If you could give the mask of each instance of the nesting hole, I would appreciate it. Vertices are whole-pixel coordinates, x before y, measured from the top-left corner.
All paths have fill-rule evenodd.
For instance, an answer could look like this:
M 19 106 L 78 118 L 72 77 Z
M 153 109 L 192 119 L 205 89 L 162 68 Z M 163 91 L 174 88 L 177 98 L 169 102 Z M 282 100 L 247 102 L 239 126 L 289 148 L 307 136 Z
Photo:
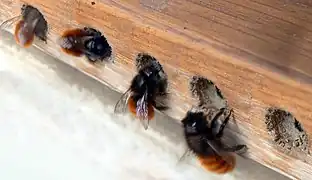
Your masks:
M 273 143 L 278 150 L 286 154 L 294 156 L 299 158 L 303 154 L 310 154 L 309 149 L 309 140 L 308 136 L 306 132 L 299 121 L 295 118 L 293 114 L 287 111 L 280 108 L 273 107 L 268 108 L 265 116 L 265 120 L 266 128 L 269 134 L 272 138 Z
M 218 87 L 212 81 L 207 79 L 207 78 L 200 76 L 193 76 L 190 81 L 189 87 L 193 98 L 194 98 L 198 101 L 201 106 L 209 108 L 213 108 L 218 109 L 223 108 L 227 106 L 227 101 Z

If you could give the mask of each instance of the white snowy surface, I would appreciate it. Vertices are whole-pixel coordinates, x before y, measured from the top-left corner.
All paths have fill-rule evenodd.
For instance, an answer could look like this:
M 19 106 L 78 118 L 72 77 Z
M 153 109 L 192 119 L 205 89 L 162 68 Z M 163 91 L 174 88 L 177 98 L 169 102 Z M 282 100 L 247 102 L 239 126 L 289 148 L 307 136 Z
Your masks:
M 212 175 L 200 168 L 192 157 L 178 164 L 178 160 L 185 150 L 183 145 L 178 144 L 161 134 L 151 129 L 145 132 L 138 122 L 128 117 L 117 117 L 113 115 L 113 106 L 119 95 L 111 94 L 99 85 L 78 72 L 32 48 L 25 50 L 15 45 L 13 40 L 6 34 L 6 38 L 2 37 L 0 41 L 0 92 L 1 96 L 0 111 L 0 180 L 7 180 L 150 180 L 185 180 L 244 179 L 248 180 L 257 179 L 286 179 L 274 172 L 250 162 L 243 160 L 242 170 L 238 170 L 231 174 L 223 176 Z M 247 175 L 245 168 L 249 168 Z M 116 100 L 107 100 L 114 97 Z

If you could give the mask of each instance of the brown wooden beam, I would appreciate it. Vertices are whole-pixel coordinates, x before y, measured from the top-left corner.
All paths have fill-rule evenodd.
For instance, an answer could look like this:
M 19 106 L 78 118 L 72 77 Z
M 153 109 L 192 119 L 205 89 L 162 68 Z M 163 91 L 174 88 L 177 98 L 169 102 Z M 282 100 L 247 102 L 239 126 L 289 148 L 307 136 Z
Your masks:
M 0 18 L 4 20 L 20 13 L 20 7 L 22 3 L 26 2 L 40 9 L 45 16 L 49 24 L 49 39 L 47 44 L 38 41 L 34 44 L 44 51 L 73 66 L 85 73 L 96 78 L 119 92 L 125 91 L 135 73 L 134 66 L 134 59 L 137 53 L 144 51 L 149 53 L 157 58 L 163 66 L 169 77 L 171 97 L 171 109 L 166 113 L 177 120 L 181 120 L 192 104 L 188 86 L 189 78 L 195 74 L 205 76 L 216 83 L 234 110 L 238 128 L 232 123 L 230 127 L 231 134 L 240 138 L 249 148 L 248 157 L 289 176 L 298 179 L 309 179 L 312 175 L 312 161 L 310 156 L 304 161 L 284 154 L 276 150 L 265 128 L 265 109 L 271 106 L 276 106 L 286 109 L 294 114 L 311 137 L 312 127 L 312 106 L 309 101 L 312 97 L 312 64 L 311 60 L 312 54 L 312 22 L 311 4 L 300 1 L 295 2 L 274 0 L 205 1 L 195 0 L 160 0 L 156 3 L 150 0 L 44 0 L 1 0 Z M 115 58 L 115 64 L 99 65 L 91 65 L 83 58 L 74 58 L 64 54 L 56 43 L 58 36 L 66 29 L 84 26 L 91 26 L 102 31 L 112 45 Z M 227 136 L 229 142 L 233 137 Z

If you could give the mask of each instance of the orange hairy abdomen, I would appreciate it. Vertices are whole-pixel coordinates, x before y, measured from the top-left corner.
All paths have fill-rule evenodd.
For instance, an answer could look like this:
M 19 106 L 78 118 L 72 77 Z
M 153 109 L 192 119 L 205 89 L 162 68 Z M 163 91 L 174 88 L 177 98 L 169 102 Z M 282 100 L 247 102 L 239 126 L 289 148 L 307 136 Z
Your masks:
M 224 174 L 230 172 L 234 169 L 236 161 L 234 156 L 228 156 L 227 159 L 229 160 L 225 161 L 223 157 L 214 155 L 215 156 L 199 156 L 197 157 L 204 169 L 209 170 L 207 171 L 213 172 L 219 174 Z
M 128 108 L 132 115 L 133 114 L 135 117 L 136 115 L 136 103 L 133 98 L 134 97 L 130 97 L 128 101 Z M 148 103 L 148 120 L 152 120 L 154 116 L 155 112 L 154 111 L 154 107 L 150 104 L 152 103 Z
M 67 30 L 62 33 L 62 37 L 73 36 L 79 37 L 86 36 L 87 34 L 83 29 L 75 28 L 77 29 L 73 29 Z
M 61 38 L 66 38 L 70 36 L 79 38 L 80 37 L 86 36 L 87 35 L 84 30 L 77 28 L 78 29 L 74 29 L 66 30 L 61 36 Z M 69 49 L 61 47 L 62 51 L 70 55 L 78 57 L 83 55 L 83 51 L 79 50 L 81 49 L 73 48 L 69 48 Z
M 20 21 L 16 24 L 14 35 L 16 42 L 21 45 L 25 48 L 29 47 L 32 43 L 34 40 L 34 34 L 30 34 L 32 35 L 29 37 L 23 37 L 27 39 L 27 41 L 23 44 L 21 44 L 21 41 L 19 37 L 22 36 L 27 36 L 24 34 L 20 34 L 23 33 L 22 28 L 25 22 L 22 20 Z

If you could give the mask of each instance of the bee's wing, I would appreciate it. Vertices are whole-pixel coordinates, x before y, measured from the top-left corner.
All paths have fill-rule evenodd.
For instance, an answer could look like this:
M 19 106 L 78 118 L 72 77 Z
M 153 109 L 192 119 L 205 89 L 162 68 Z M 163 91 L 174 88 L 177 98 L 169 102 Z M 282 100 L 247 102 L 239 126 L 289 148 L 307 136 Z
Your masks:
M 211 140 L 206 140 L 207 143 L 213 150 L 217 155 L 221 156 L 223 153 L 224 152 L 217 143 Z
M 14 23 L 18 21 L 22 18 L 22 15 L 18 15 L 20 16 L 11 17 L 13 18 L 8 19 L 0 24 L 0 29 L 5 29 L 12 25 Z
M 136 112 L 137 117 L 138 117 L 142 124 L 146 131 L 146 128 L 147 130 L 149 124 L 148 113 L 148 107 L 147 96 L 147 92 L 145 92 L 142 98 L 137 101 L 137 105 Z
M 130 97 L 131 93 L 130 87 L 126 92 L 122 94 L 122 95 L 116 104 L 114 109 L 114 113 L 118 114 L 121 113 L 125 113 L 125 112 L 127 108 L 127 103 Z
M 228 163 L 230 164 L 233 163 L 230 155 L 232 153 L 230 153 L 223 148 L 219 144 L 214 141 L 210 140 L 206 140 L 206 141 L 212 149 L 216 155 L 220 156 L 223 159 Z
M 179 157 L 178 163 L 182 162 L 192 154 L 192 151 L 189 149 L 188 148 L 180 158 Z

